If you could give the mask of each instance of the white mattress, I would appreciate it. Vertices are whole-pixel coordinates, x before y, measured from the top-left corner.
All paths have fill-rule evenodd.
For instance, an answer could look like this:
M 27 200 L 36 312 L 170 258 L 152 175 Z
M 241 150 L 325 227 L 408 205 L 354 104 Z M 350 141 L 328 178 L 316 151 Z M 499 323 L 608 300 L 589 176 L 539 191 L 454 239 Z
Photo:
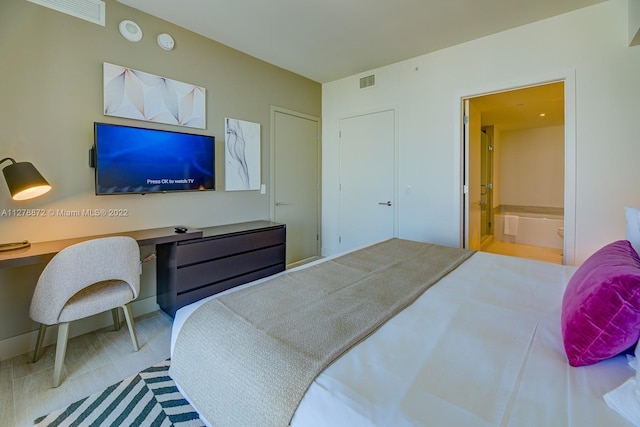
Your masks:
M 602 396 L 627 380 L 633 373 L 623 355 L 592 366 L 578 368 L 570 367 L 565 359 L 560 330 L 560 309 L 564 288 L 575 268 L 542 262 L 477 252 L 401 313 L 326 369 L 311 385 L 292 420 L 292 427 L 335 426 L 574 426 L 629 426 L 628 422 L 606 406 Z M 185 320 L 204 300 L 177 311 L 173 327 L 172 346 Z

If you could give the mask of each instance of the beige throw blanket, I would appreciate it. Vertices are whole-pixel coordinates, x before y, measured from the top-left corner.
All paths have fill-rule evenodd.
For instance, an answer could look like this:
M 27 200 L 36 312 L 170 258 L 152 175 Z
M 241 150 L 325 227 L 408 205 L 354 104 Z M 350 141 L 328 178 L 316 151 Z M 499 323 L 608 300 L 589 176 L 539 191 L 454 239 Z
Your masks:
M 182 328 L 176 342 L 169 372 L 204 418 L 215 426 L 287 426 L 308 387 L 318 374 L 340 356 L 376 330 L 389 319 L 413 302 L 427 289 L 474 253 L 466 250 L 397 239 L 392 239 L 298 271 L 289 272 L 257 285 L 228 294 L 205 303 L 191 315 Z

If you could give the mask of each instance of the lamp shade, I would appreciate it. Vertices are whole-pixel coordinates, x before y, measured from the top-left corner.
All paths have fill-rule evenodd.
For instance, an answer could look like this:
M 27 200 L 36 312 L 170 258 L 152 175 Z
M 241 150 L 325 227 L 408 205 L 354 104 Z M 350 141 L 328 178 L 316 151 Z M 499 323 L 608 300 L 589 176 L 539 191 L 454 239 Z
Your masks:
M 30 162 L 16 162 L 12 159 L 8 158 L 0 161 L 9 160 L 13 163 L 3 168 L 3 173 L 13 200 L 25 200 L 39 196 L 49 191 L 52 187 L 46 180 Z

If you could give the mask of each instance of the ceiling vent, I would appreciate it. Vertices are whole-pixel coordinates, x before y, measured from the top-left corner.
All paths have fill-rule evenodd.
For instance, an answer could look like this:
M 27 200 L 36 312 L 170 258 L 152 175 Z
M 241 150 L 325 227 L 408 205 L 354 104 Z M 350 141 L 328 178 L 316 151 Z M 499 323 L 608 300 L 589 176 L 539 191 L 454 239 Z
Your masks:
M 105 26 L 105 2 L 101 0 L 27 0 L 33 3 L 79 18 L 86 20 L 93 23 Z
M 360 89 L 375 86 L 375 75 L 371 75 L 364 77 L 360 78 Z

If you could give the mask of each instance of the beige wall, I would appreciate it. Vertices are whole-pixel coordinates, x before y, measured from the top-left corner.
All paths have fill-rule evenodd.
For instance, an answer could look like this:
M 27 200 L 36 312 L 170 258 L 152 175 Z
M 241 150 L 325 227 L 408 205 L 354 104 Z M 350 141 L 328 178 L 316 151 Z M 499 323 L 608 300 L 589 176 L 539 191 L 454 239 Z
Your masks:
M 0 242 L 28 239 L 35 242 L 70 237 L 183 224 L 196 227 L 269 218 L 269 187 L 265 196 L 256 192 L 224 192 L 224 117 L 230 117 L 260 123 L 262 138 L 261 181 L 268 184 L 271 171 L 269 162 L 270 106 L 274 105 L 318 117 L 321 113 L 321 86 L 317 83 L 266 63 L 114 1 L 106 0 L 106 27 L 104 27 L 22 0 L 0 2 L 0 156 L 33 162 L 53 186 L 53 190 L 41 198 L 19 203 L 11 200 L 4 182 L 0 184 L 0 211 L 23 208 L 64 209 L 126 208 L 130 215 L 124 218 L 86 218 L 53 216 L 33 218 L 0 216 Z M 93 170 L 88 165 L 88 150 L 93 145 L 93 121 L 101 121 L 166 129 L 180 129 L 216 136 L 216 170 L 217 192 L 153 195 L 95 196 Z M 207 125 L 206 131 L 103 116 L 102 111 L 102 67 L 103 61 L 206 87 Z M 36 326 L 28 319 L 28 306 L 35 281 L 42 266 L 0 270 L 0 341 L 33 330 Z M 143 30 L 143 39 L 137 43 L 128 42 L 118 33 L 118 23 L 124 19 L 135 20 Z M 154 295 L 154 270 L 150 264 L 143 275 L 143 298 Z M 175 40 L 175 50 L 166 52 L 156 44 L 156 35 L 163 32 L 171 33 Z M 150 252 L 153 248 L 143 248 L 143 255 Z
M 502 205 L 511 205 L 545 207 L 563 207 L 564 203 L 564 126 L 559 126 L 542 128 L 502 131 L 499 145 L 500 157 L 494 166 L 500 170 L 499 198 Z

